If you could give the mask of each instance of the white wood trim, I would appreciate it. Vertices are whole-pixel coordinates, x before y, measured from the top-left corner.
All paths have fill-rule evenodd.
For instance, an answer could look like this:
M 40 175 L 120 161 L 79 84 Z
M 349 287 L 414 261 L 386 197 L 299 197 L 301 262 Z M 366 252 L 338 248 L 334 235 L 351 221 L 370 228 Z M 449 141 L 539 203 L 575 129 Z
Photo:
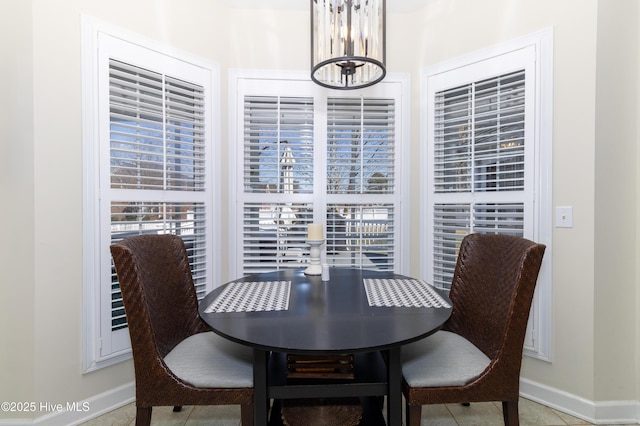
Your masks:
M 593 401 L 528 379 L 520 378 L 520 395 L 525 398 L 594 424 L 600 425 L 619 424 L 640 424 L 640 401 Z
M 62 426 L 79 425 L 100 416 L 110 412 L 135 401 L 135 384 L 133 381 L 80 401 L 69 401 L 69 407 L 72 410 L 67 411 L 67 402 L 62 403 L 63 409 L 58 411 L 57 408 L 48 412 L 38 410 L 38 413 L 43 415 L 31 420 L 21 419 L 0 419 L 0 426 L 36 425 L 57 426 Z M 36 407 L 40 409 L 40 402 L 36 402 Z
M 593 401 L 577 395 L 533 381 L 522 378 L 520 382 L 520 393 L 522 397 L 596 425 L 615 424 L 640 424 L 640 401 Z M 87 403 L 90 409 L 85 411 L 47 413 L 34 419 L 0 419 L 0 426 L 33 425 L 46 425 L 57 426 L 78 425 L 110 412 L 135 401 L 135 385 L 133 381 L 78 402 L 80 404 Z

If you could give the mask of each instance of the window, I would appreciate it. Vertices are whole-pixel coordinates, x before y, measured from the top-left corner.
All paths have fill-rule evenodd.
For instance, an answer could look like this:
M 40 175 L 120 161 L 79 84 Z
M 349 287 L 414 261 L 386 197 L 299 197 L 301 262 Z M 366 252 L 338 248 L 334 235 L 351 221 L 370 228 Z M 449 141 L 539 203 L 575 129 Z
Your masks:
M 471 232 L 488 233 L 499 233 L 524 236 L 525 220 L 532 220 L 532 215 L 524 215 L 525 209 L 531 212 L 533 200 L 531 182 L 525 183 L 525 152 L 532 138 L 525 136 L 525 119 L 526 101 L 525 68 L 516 71 L 436 92 L 434 100 L 434 131 L 432 155 L 432 171 L 433 175 L 431 212 L 433 216 L 432 241 L 433 283 L 439 287 L 448 289 L 452 280 L 459 244 L 463 236 Z
M 544 102 L 550 102 L 550 96 L 543 88 L 548 75 L 543 74 L 541 64 L 549 59 L 541 56 L 543 40 L 534 37 L 534 41 L 522 41 L 518 46 L 506 46 L 498 54 L 494 48 L 435 68 L 425 73 L 426 93 L 426 141 L 423 152 L 424 161 L 428 166 L 423 182 L 426 203 L 424 204 L 426 261 L 424 271 L 429 282 L 443 289 L 450 288 L 461 240 L 469 233 L 496 233 L 520 236 L 550 245 L 550 196 L 542 191 L 550 185 L 550 110 L 543 108 Z M 538 290 L 531 313 L 525 349 L 536 357 L 547 358 L 550 331 L 543 327 L 550 312 L 548 304 L 550 251 L 548 250 L 538 284 Z
M 91 102 L 85 125 L 85 188 L 86 252 L 91 254 L 85 266 L 85 286 L 92 297 L 87 299 L 87 340 L 85 344 L 85 366 L 88 370 L 120 360 L 129 355 L 130 342 L 121 295 L 109 248 L 112 243 L 133 235 L 171 233 L 181 236 L 187 248 L 197 295 L 202 296 L 212 288 L 212 246 L 215 215 L 212 202 L 214 191 L 212 175 L 213 133 L 211 115 L 213 111 L 212 97 L 214 68 L 161 50 L 98 31 L 91 33 L 97 51 L 86 53 L 95 59 L 94 67 L 86 70 L 85 78 L 93 83 L 84 85 Z
M 403 189 L 402 161 L 402 133 L 403 83 L 390 81 L 362 91 L 345 93 L 322 90 L 308 80 L 308 76 L 277 80 L 238 76 L 236 80 L 235 117 L 235 138 L 238 148 L 234 161 L 238 167 L 231 217 L 239 218 L 236 225 L 235 275 L 240 275 L 283 268 L 301 268 L 307 260 L 309 250 L 306 240 L 308 223 L 316 222 L 324 224 L 327 261 L 330 265 L 400 271 L 404 267 L 399 256 L 405 248 L 400 245 Z

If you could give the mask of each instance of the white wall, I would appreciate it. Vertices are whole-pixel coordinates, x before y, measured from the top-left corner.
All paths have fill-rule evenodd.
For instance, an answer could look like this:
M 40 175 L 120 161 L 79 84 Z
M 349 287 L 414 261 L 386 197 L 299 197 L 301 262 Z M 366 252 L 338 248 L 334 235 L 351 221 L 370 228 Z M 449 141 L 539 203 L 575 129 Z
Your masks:
M 636 176 L 635 180 L 636 184 L 635 203 L 636 216 L 635 223 L 640 225 L 640 129 L 637 129 L 636 140 Z M 636 344 L 635 348 L 636 354 L 640 354 L 640 316 L 636 309 L 635 316 L 635 323 L 636 331 L 635 340 Z M 635 275 L 636 283 L 635 287 L 636 291 L 635 304 L 636 307 L 640 306 L 640 267 L 636 261 L 636 266 Z M 636 375 L 636 388 L 638 393 L 640 389 L 640 356 L 636 356 L 636 362 L 635 367 Z M 638 71 L 636 83 L 636 108 L 640 111 L 640 73 Z M 636 244 L 635 246 L 636 260 L 640 252 L 640 228 L 636 233 Z M 636 42 L 640 52 L 640 30 L 636 36 Z M 640 55 L 639 53 L 636 60 L 638 68 L 640 66 Z M 640 23 L 640 7 L 636 16 Z M 640 401 L 640 394 L 636 396 Z
M 33 133 L 32 42 L 31 7 L 30 2 L 20 2 L 13 7 L 10 13 L 5 13 L 4 3 L 0 2 L 0 53 L 3 59 L 0 68 L 0 162 L 0 196 L 2 206 L 0 213 L 4 243 L 0 245 L 0 326 L 0 384 L 0 401 L 28 399 L 33 398 L 34 386 L 34 331 L 35 323 L 33 303 L 34 297 L 34 238 L 33 221 L 35 212 L 33 195 L 34 189 L 34 154 Z
M 3 220 L 11 245 L 2 248 L 1 324 L 0 399 L 61 402 L 83 400 L 132 382 L 133 365 L 129 362 L 82 375 L 82 187 L 80 45 L 80 16 L 84 13 L 221 64 L 223 156 L 228 154 L 227 69 L 234 68 L 305 70 L 309 68 L 308 10 L 237 10 L 218 0 L 112 0 L 108 2 L 97 0 L 0 0 L 1 51 L 5 62 L 14 57 L 8 70 L 13 80 L 0 82 L 3 91 L 2 138 L 2 172 Z M 638 37 L 624 52 L 610 56 L 611 51 L 627 33 L 617 33 L 615 22 L 636 28 L 639 16 L 634 0 L 608 2 L 593 0 L 425 0 L 424 6 L 411 13 L 390 14 L 388 21 L 388 71 L 412 73 L 412 171 L 419 178 L 419 74 L 423 67 L 548 27 L 554 27 L 554 96 L 553 205 L 571 205 L 574 209 L 574 228 L 553 230 L 553 363 L 524 359 L 523 378 L 587 401 L 637 401 L 639 332 L 637 314 L 639 278 L 635 267 L 638 257 L 638 142 L 637 128 L 627 114 L 624 128 L 617 129 L 618 96 L 637 118 L 638 83 L 637 79 Z M 620 201 L 610 190 L 620 177 L 630 182 L 623 190 L 625 214 L 615 220 L 617 227 L 608 227 L 611 201 Z M 419 241 L 412 241 L 412 272 L 419 271 Z M 609 59 L 631 68 L 617 81 L 618 71 L 606 65 Z M 411 227 L 419 228 L 418 204 L 412 207 Z M 412 199 L 419 199 L 418 185 L 411 187 Z M 224 160 L 223 177 L 230 171 Z M 0 413 L 0 422 L 12 414 Z M 229 263 L 223 253 L 222 265 Z
M 635 393 L 636 377 L 628 372 L 635 371 L 636 357 L 630 356 L 635 350 L 635 320 L 638 310 L 635 295 L 638 255 L 635 250 L 638 232 L 636 205 L 637 182 L 638 110 L 637 98 L 638 54 L 638 1 L 627 0 L 622 2 L 600 1 L 598 7 L 598 26 L 596 82 L 595 159 L 595 284 L 594 292 L 595 384 L 594 400 L 624 400 Z

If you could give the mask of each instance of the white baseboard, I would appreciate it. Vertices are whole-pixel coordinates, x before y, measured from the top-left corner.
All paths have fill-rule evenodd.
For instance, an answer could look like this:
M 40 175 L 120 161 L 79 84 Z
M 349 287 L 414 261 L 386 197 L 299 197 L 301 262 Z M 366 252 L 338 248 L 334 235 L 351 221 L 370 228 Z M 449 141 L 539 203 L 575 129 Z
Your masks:
M 596 402 L 526 379 L 521 379 L 520 384 L 520 393 L 523 397 L 594 424 L 605 424 L 609 425 L 620 424 L 640 424 L 640 401 L 608 401 Z
M 520 392 L 523 397 L 592 423 L 612 425 L 617 424 L 640 424 L 640 401 L 608 401 L 596 402 L 526 379 L 521 379 L 520 386 Z M 135 401 L 135 382 L 131 382 L 90 398 L 85 401 L 80 401 L 77 406 L 81 409 L 73 411 L 61 410 L 45 414 L 32 420 L 18 419 L 0 419 L 0 426 L 36 425 L 57 426 L 72 426 L 77 425 L 102 415 Z
M 57 426 L 71 426 L 78 425 L 114 410 L 120 407 L 135 401 L 135 382 L 129 383 L 94 396 L 82 401 L 78 401 L 59 408 L 52 409 L 40 416 L 32 420 L 18 419 L 0 419 L 0 426 L 36 425 Z

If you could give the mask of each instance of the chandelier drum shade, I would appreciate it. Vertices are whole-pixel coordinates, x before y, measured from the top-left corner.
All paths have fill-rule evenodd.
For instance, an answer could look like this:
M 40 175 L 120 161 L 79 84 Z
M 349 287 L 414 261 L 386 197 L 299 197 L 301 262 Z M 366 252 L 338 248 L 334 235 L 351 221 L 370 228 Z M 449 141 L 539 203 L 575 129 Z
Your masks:
M 337 89 L 356 89 L 370 86 L 381 81 L 385 77 L 386 43 L 385 37 L 386 23 L 386 0 L 310 0 L 311 10 L 311 79 L 321 86 Z

